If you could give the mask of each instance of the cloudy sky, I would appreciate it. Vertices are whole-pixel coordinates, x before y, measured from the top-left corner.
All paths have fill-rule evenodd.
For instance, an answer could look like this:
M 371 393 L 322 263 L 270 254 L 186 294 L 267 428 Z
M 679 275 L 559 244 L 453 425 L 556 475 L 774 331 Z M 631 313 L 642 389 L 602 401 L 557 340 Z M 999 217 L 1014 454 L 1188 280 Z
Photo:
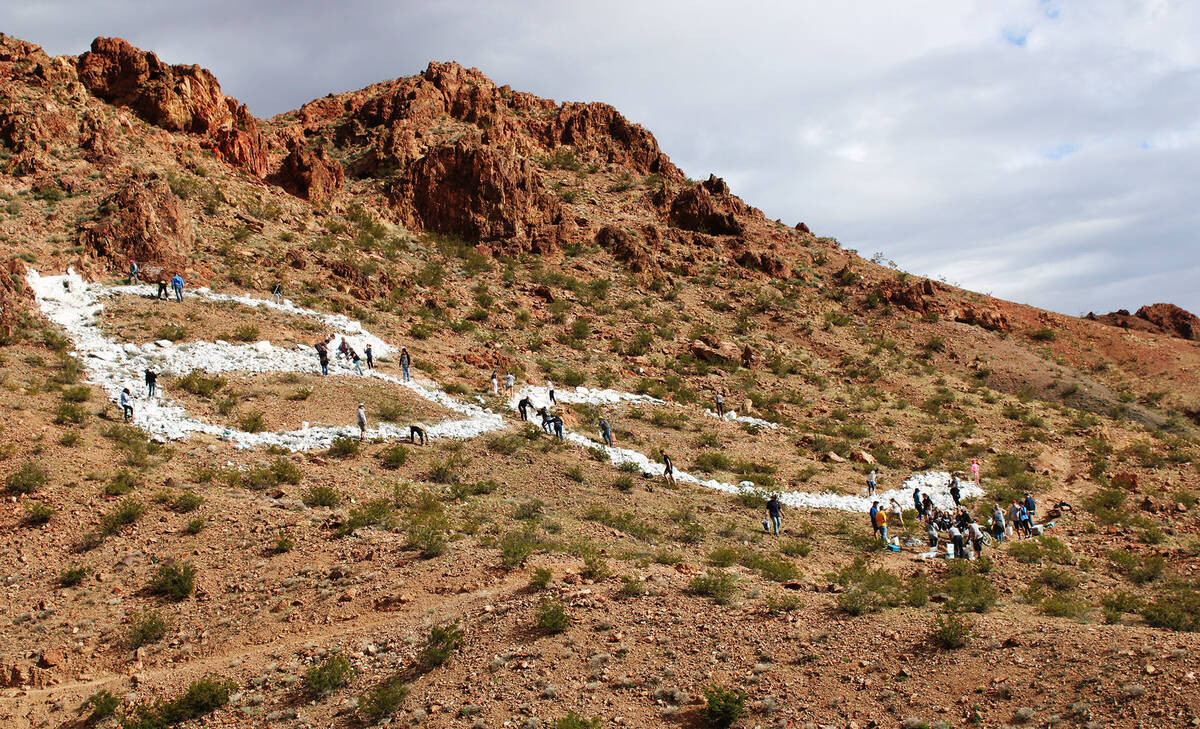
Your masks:
M 983 292 L 1072 314 L 1170 301 L 1200 313 L 1200 256 L 1195 239 L 1200 217 L 1200 3 L 1189 0 L 805 0 L 758 2 L 615 0 L 608 3 L 363 0 L 163 2 L 39 0 L 0 7 L 0 30 L 38 43 L 54 54 L 82 52 L 96 35 L 119 35 L 173 63 L 198 63 L 213 70 L 228 92 L 263 117 L 292 109 L 313 98 L 420 71 L 429 60 L 453 60 L 480 68 L 496 81 L 558 100 L 606 101 L 654 132 L 664 150 L 691 176 L 722 175 L 742 198 L 789 224 L 800 220 L 868 257 L 879 251 L 902 268 Z

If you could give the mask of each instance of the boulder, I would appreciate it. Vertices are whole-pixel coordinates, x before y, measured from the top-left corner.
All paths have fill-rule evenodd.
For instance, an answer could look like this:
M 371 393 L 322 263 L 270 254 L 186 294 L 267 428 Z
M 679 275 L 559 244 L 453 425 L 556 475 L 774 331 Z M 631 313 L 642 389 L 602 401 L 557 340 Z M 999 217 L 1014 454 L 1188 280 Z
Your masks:
M 323 148 L 311 149 L 300 140 L 294 140 L 290 145 L 288 154 L 283 160 L 278 170 L 270 177 L 270 181 L 279 185 L 291 194 L 317 204 L 325 203 L 342 187 L 343 175 L 341 164 L 330 158 Z
M 193 226 L 190 218 L 181 206 L 165 180 L 153 173 L 135 173 L 120 188 L 101 203 L 100 210 L 108 212 L 105 216 L 80 232 L 79 239 L 89 255 L 104 260 L 113 269 L 124 270 L 130 259 L 143 263 L 152 262 L 172 268 L 182 265 L 189 254 L 193 240 Z
M 595 237 L 596 244 L 610 252 L 613 257 L 625 263 L 630 271 L 634 273 L 661 273 L 661 269 L 657 261 L 637 233 L 624 228 L 611 225 L 604 225 L 597 233 Z
M 437 147 L 410 165 L 389 190 L 388 198 L 407 226 L 458 236 L 473 242 L 503 242 L 524 251 L 546 253 L 559 248 L 564 217 L 560 201 L 548 192 L 533 165 L 526 159 L 510 155 L 499 150 L 461 140 L 456 143 Z
M 671 203 L 669 218 L 671 223 L 683 229 L 717 235 L 740 235 L 743 231 L 743 227 L 733 214 L 718 207 L 712 195 L 702 184 L 683 189 Z
M 1157 303 L 1152 305 L 1142 307 L 1137 310 L 1136 316 L 1155 325 L 1165 332 L 1184 339 L 1195 340 L 1200 338 L 1200 318 L 1193 314 L 1175 305 L 1167 303 Z

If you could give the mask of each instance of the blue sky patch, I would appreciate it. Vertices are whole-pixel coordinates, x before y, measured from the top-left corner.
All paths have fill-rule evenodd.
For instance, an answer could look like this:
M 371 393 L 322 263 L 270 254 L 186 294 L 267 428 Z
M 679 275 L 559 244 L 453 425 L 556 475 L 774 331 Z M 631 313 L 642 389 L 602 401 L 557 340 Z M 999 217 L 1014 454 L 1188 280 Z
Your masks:
M 1050 160 L 1055 161 L 1059 160 L 1074 154 L 1079 151 L 1079 145 L 1072 143 L 1063 143 L 1045 153 L 1045 157 Z

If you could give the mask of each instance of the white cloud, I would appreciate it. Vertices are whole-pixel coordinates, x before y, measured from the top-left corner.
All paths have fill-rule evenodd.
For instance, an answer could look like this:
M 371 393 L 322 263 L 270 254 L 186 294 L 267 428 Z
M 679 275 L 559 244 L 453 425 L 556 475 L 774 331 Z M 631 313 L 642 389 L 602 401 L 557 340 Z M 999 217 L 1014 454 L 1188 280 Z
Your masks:
M 715 0 L 584 4 L 539 0 L 505 4 L 476 0 L 401 2 L 190 3 L 110 2 L 98 7 L 57 1 L 0 8 L 0 27 L 61 53 L 78 53 L 97 34 L 122 35 L 174 62 L 195 62 L 212 68 L 227 89 L 261 115 L 281 112 L 318 96 L 421 70 L 427 61 L 452 59 L 479 67 L 499 82 L 558 99 L 607 101 L 654 132 L 667 153 L 693 177 L 722 174 L 749 203 L 789 222 L 801 220 L 861 251 L 882 250 L 909 270 L 1069 313 L 1168 300 L 1200 311 L 1195 281 L 1195 170 L 1200 159 L 1200 3 L 1141 0 L 1096 0 L 1071 4 L 1048 0 L 954 0 L 720 3 Z

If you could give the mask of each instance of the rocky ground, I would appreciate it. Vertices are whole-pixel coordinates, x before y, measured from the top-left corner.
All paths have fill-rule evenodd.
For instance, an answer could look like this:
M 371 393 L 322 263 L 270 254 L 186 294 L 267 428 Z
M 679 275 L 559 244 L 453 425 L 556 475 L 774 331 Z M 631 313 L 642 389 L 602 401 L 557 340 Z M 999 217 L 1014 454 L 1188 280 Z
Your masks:
M 84 725 L 337 726 L 556 727 L 569 711 L 609 726 L 710 726 L 706 688 L 745 692 L 743 726 L 1200 726 L 1194 700 L 1199 612 L 1196 448 L 1200 359 L 1192 316 L 1167 306 L 1081 319 L 1000 301 L 865 260 L 827 237 L 762 217 L 717 179 L 687 180 L 647 132 L 604 104 L 559 104 L 510 89 L 454 64 L 317 101 L 274 119 L 256 120 L 202 68 L 170 65 L 117 39 L 98 39 L 84 56 L 51 58 L 28 42 L 0 38 L 0 212 L 6 258 L 0 284 L 0 434 L 0 607 L 0 723 L 15 727 Z M 280 445 L 240 449 L 217 433 L 158 443 L 122 423 L 119 408 L 72 355 L 73 342 L 40 314 L 25 279 L 29 268 L 51 275 L 72 267 L 90 281 L 119 283 L 130 257 L 221 293 L 266 297 L 279 280 L 296 305 L 356 320 L 391 345 L 409 347 L 420 382 L 503 416 L 502 427 L 469 439 L 436 438 L 423 448 L 382 438 L 294 452 Z M 567 429 L 595 438 L 594 418 L 607 416 L 621 445 L 649 455 L 665 447 L 681 469 L 769 488 L 858 496 L 872 466 L 890 489 L 915 472 L 965 470 L 972 457 L 982 462 L 984 496 L 968 501 L 973 514 L 1030 490 L 1044 508 L 1062 498 L 1076 506 L 1040 539 L 1010 542 L 971 562 L 919 559 L 921 533 L 889 526 L 905 547 L 888 553 L 870 538 L 865 514 L 831 509 L 787 509 L 784 537 L 763 534 L 761 496 L 664 483 L 522 426 L 508 403 L 487 393 L 493 369 L 527 384 L 640 392 L 670 403 L 562 404 Z M 352 426 L 355 403 L 402 423 L 464 417 L 392 383 L 344 373 L 324 378 L 306 372 L 223 372 L 219 390 L 194 395 L 171 372 L 160 380 L 168 395 L 208 422 L 283 431 L 305 422 Z M 309 345 L 327 325 L 271 310 L 192 297 L 181 306 L 122 296 L 106 299 L 97 321 L 105 335 L 140 345 L 158 339 Z M 718 392 L 732 409 L 777 427 L 718 420 L 705 414 Z

